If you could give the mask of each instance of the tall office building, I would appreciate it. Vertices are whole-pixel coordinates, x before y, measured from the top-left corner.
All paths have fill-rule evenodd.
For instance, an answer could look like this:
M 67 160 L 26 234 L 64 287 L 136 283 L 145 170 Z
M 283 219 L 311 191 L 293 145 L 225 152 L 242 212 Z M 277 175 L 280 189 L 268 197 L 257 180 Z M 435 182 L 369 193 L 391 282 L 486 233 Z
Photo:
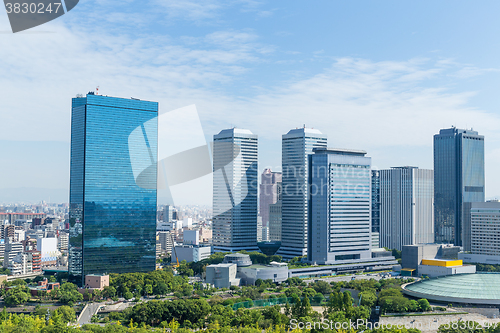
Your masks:
M 472 202 L 484 202 L 485 198 L 484 147 L 484 136 L 479 135 L 477 131 L 458 129 L 453 127 L 449 129 L 442 129 L 439 134 L 434 135 L 434 178 L 435 224 L 435 242 L 440 243 L 452 243 L 458 246 L 463 246 L 464 251 L 470 251 L 471 233 L 470 209 Z
M 282 174 L 279 172 L 274 172 L 270 169 L 265 169 L 261 175 L 260 194 L 260 214 L 262 218 L 262 224 L 263 228 L 268 227 L 269 219 L 269 205 L 274 204 L 278 201 L 278 182 L 282 182 Z
M 70 207 L 69 272 L 73 281 L 82 284 L 85 275 L 93 274 L 155 271 L 157 184 L 157 129 L 158 103 L 133 99 L 126 99 L 95 95 L 90 93 L 83 97 L 76 97 L 72 101 L 70 196 Z
M 366 151 L 338 149 L 316 148 L 314 155 L 310 155 L 310 182 L 311 186 L 309 196 L 310 215 L 308 261 L 318 264 L 335 264 L 349 261 L 366 260 L 371 260 L 371 218 L 370 214 L 371 200 L 371 158 L 366 156 Z
M 372 177 L 371 192 L 372 193 L 371 200 L 372 206 L 371 204 L 372 228 L 372 232 L 376 233 L 380 233 L 380 170 L 372 170 L 371 173 Z
M 433 210 L 434 196 L 434 191 L 433 170 L 419 169 L 415 167 L 404 166 L 406 167 L 397 167 L 386 170 L 379 170 L 380 180 L 380 246 L 392 249 L 397 249 L 401 251 L 404 245 L 411 245 L 434 242 L 434 214 Z
M 174 207 L 170 205 L 166 205 L 164 208 L 163 215 L 163 221 L 166 222 L 172 222 L 173 218 Z
M 305 128 L 291 130 L 286 134 L 282 136 L 282 227 L 281 238 L 282 244 L 277 254 L 285 258 L 290 258 L 307 255 L 308 233 L 308 177 L 309 173 L 308 168 L 308 156 L 313 153 L 313 148 L 327 147 L 327 137 L 318 130 Z
M 488 201 L 490 202 L 476 203 L 472 203 L 471 208 L 471 253 L 475 255 L 496 256 L 496 261 L 498 261 L 500 254 L 500 202 Z M 487 260 L 482 261 L 476 261 L 479 262 L 487 262 Z M 491 262 L 495 262 L 492 259 Z
M 273 204 L 269 205 L 269 224 L 268 222 L 269 230 L 269 241 L 274 242 L 281 242 L 282 218 L 282 182 L 277 182 L 277 202 Z
M 213 157 L 213 243 L 214 252 L 233 252 L 242 250 L 257 251 L 257 214 L 258 208 L 257 204 L 258 164 L 258 137 L 248 130 L 235 128 L 223 130 L 214 136 Z

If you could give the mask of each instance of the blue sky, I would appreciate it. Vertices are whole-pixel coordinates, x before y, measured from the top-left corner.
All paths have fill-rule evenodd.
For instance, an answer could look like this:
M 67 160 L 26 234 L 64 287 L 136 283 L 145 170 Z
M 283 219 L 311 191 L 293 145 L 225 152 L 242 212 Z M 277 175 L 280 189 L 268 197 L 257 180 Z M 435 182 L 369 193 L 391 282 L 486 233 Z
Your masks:
M 259 135 L 260 167 L 280 168 L 281 135 L 304 124 L 328 134 L 329 146 L 367 150 L 377 168 L 405 165 L 432 168 L 432 136 L 442 128 L 452 126 L 474 128 L 486 137 L 486 189 L 488 197 L 500 197 L 500 177 L 495 170 L 500 161 L 500 151 L 498 85 L 500 65 L 498 54 L 500 30 L 498 1 L 418 1 L 268 1 L 234 0 L 177 1 L 83 0 L 72 11 L 52 22 L 22 33 L 11 34 L 6 12 L 0 10 L 0 163 L 0 189 L 25 187 L 67 190 L 69 175 L 70 98 L 79 93 L 85 93 L 99 86 L 102 94 L 159 101 L 162 113 L 195 103 L 205 134 L 209 138 L 221 129 L 233 126 L 247 128 Z M 175 203 L 211 204 L 211 179 L 206 177 L 186 185 L 179 193 Z

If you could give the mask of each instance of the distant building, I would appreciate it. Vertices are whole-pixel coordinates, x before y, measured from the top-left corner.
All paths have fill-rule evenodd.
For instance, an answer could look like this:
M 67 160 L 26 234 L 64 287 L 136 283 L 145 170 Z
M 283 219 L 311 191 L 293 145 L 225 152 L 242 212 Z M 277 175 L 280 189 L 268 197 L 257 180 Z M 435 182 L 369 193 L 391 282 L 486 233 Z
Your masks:
M 402 251 L 402 269 L 410 269 L 417 270 L 419 265 L 421 264 L 423 259 L 435 259 L 454 260 L 458 259 L 460 247 L 454 246 L 451 244 L 418 244 L 414 245 L 404 245 Z
M 68 250 L 69 234 L 65 232 L 60 232 L 58 238 L 58 249 L 63 252 L 63 251 L 65 252 Z
M 166 222 L 171 222 L 173 219 L 173 210 L 174 210 L 173 206 L 169 205 L 166 205 L 163 212 L 163 221 Z
M 41 259 L 42 267 L 48 266 L 52 266 L 57 264 L 57 260 L 60 254 L 57 248 L 57 238 L 37 238 L 37 251 L 41 253 Z
M 371 208 L 372 224 L 371 229 L 372 227 L 372 233 L 380 233 L 380 170 L 372 170 L 371 173 L 372 173 L 371 196 Z
M 183 235 L 183 244 L 186 245 L 198 245 L 200 244 L 199 237 L 199 230 L 184 230 Z
M 169 231 L 161 231 L 158 233 L 160 245 L 161 246 L 161 250 L 167 252 L 165 253 L 170 253 L 172 250 L 173 245 L 172 243 L 172 239 Z
M 275 282 L 282 282 L 288 279 L 288 267 L 286 263 L 282 263 L 272 262 L 268 265 L 254 265 L 250 259 L 249 255 L 245 254 L 236 253 L 226 255 L 222 263 L 221 264 L 209 265 L 206 269 L 206 282 L 213 285 L 218 288 L 228 288 L 235 285 L 254 285 L 257 279 L 265 280 L 269 279 Z
M 213 285 L 217 288 L 229 288 L 232 286 L 240 286 L 240 279 L 236 278 L 237 272 L 237 265 L 232 263 L 226 264 L 222 263 L 220 264 L 213 264 L 206 267 L 206 283 Z
M 92 274 L 90 275 L 86 275 L 85 278 L 85 287 L 92 290 L 96 289 L 103 290 L 104 288 L 109 286 L 109 275 L 96 275 Z
M 18 255 L 18 254 L 23 253 L 23 247 L 22 243 L 18 242 L 14 242 L 12 238 L 8 236 L 5 240 L 3 267 L 8 267 L 13 259 Z
M 316 148 L 310 158 L 310 177 L 311 192 L 309 197 L 310 213 L 308 261 L 321 265 L 336 264 L 371 259 L 371 220 L 370 216 L 371 196 L 370 188 L 371 184 L 371 158 L 366 156 L 366 151 L 355 150 L 324 148 Z
M 281 183 L 282 179 L 282 175 L 281 172 L 274 172 L 270 169 L 265 169 L 261 175 L 260 194 L 260 215 L 262 218 L 262 227 L 264 228 L 268 226 L 269 220 L 269 205 L 274 204 L 278 201 L 279 192 L 278 194 L 278 183 Z
M 308 176 L 308 156 L 313 153 L 313 148 L 327 147 L 327 137 L 316 129 L 310 129 L 304 128 L 291 130 L 286 134 L 282 136 L 282 197 L 281 246 L 277 253 L 284 258 L 290 258 L 308 255 L 307 254 L 309 240 L 308 235 L 308 200 L 309 196 L 308 185 L 309 181 Z
M 209 258 L 211 254 L 211 250 L 212 250 L 210 246 L 183 245 L 175 246 L 175 251 L 173 250 L 171 254 L 171 261 L 174 262 L 178 259 L 179 262 L 186 260 L 186 262 L 197 262 Z
M 460 129 L 453 127 L 449 129 L 441 129 L 439 134 L 434 135 L 434 155 L 435 219 L 435 242 L 440 243 L 452 243 L 458 246 L 463 246 L 464 251 L 471 251 L 471 233 L 470 210 L 472 202 L 484 202 L 485 198 L 484 143 L 484 136 L 479 135 L 477 131 Z
M 258 157 L 258 137 L 249 130 L 233 128 L 224 130 L 214 136 L 213 161 L 213 246 L 215 252 L 236 252 L 242 250 L 257 251 L 257 189 L 258 175 L 257 171 Z
M 471 251 L 466 253 L 460 253 L 459 258 L 465 260 L 463 262 L 489 264 L 500 264 L 500 245 L 499 241 L 500 237 L 500 202 L 496 201 L 490 201 L 488 202 L 471 204 Z
M 395 249 L 402 250 L 403 245 L 408 245 L 428 243 L 434 243 L 434 206 L 433 171 L 406 166 L 407 167 L 396 167 L 386 170 L 379 170 L 380 198 L 380 246 Z
M 277 203 L 269 205 L 269 209 L 270 213 L 269 214 L 269 240 L 273 242 L 274 241 L 280 242 L 282 234 L 282 202 L 280 199 Z
M 471 274 L 476 273 L 476 265 L 463 265 L 462 260 L 456 260 L 434 259 L 423 259 L 420 265 L 418 265 L 418 275 L 421 276 L 435 277 L 451 275 L 458 274 Z

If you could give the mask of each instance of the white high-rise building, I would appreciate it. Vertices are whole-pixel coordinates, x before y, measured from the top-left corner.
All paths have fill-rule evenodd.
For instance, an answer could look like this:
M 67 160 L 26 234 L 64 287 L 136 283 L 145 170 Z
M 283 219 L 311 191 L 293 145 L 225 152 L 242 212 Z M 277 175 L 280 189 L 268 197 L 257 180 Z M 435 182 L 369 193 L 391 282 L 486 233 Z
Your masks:
M 371 202 L 371 158 L 366 156 L 366 151 L 325 148 L 318 148 L 310 158 L 310 207 L 310 222 L 309 231 L 310 239 L 308 253 L 308 261 L 319 264 L 333 264 L 371 260 L 371 216 L 370 212 Z
M 282 197 L 281 246 L 277 254 L 285 258 L 290 258 L 307 255 L 308 237 L 308 156 L 313 153 L 313 148 L 327 147 L 327 137 L 316 129 L 301 128 L 299 129 L 291 130 L 286 134 L 282 136 Z
M 253 251 L 258 250 L 257 243 L 257 201 L 258 171 L 257 167 L 258 159 L 258 137 L 248 130 L 235 128 L 223 130 L 214 137 L 213 160 L 213 247 L 215 252 L 231 252 L 243 250 Z
M 487 202 L 472 203 L 471 212 L 471 222 L 472 226 L 471 235 L 472 254 L 494 256 L 500 256 L 500 202 L 491 201 Z
M 428 243 L 434 243 L 434 170 L 419 169 L 415 167 L 404 166 L 406 167 L 397 167 L 386 170 L 380 170 L 380 246 L 395 249 L 402 250 L 403 245 L 410 245 Z

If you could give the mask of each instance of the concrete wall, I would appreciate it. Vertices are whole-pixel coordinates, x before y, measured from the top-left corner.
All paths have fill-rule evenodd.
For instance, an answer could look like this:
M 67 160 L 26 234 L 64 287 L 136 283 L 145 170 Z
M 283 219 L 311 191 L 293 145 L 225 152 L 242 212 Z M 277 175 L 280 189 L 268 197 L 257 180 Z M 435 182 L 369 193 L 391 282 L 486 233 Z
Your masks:
M 418 275 L 420 276 L 425 275 L 430 277 L 434 277 L 450 275 L 458 274 L 471 273 L 476 273 L 476 266 L 472 265 L 463 266 L 447 267 L 440 266 L 422 265 L 418 265 Z
M 238 272 L 242 281 L 246 285 L 254 285 L 256 280 L 260 279 L 265 280 L 269 279 L 275 282 L 282 282 L 288 279 L 288 266 L 279 267 L 259 266 L 251 266 L 249 267 L 242 267 L 238 268 Z
M 212 284 L 218 288 L 228 288 L 232 285 L 239 285 L 239 279 L 236 279 L 237 268 L 237 264 L 219 264 L 217 265 L 211 265 L 207 266 L 206 271 L 206 283 Z
M 486 255 L 475 254 L 459 253 L 458 258 L 462 260 L 466 263 L 474 263 L 489 264 L 493 265 L 498 264 L 500 264 L 500 256 Z

